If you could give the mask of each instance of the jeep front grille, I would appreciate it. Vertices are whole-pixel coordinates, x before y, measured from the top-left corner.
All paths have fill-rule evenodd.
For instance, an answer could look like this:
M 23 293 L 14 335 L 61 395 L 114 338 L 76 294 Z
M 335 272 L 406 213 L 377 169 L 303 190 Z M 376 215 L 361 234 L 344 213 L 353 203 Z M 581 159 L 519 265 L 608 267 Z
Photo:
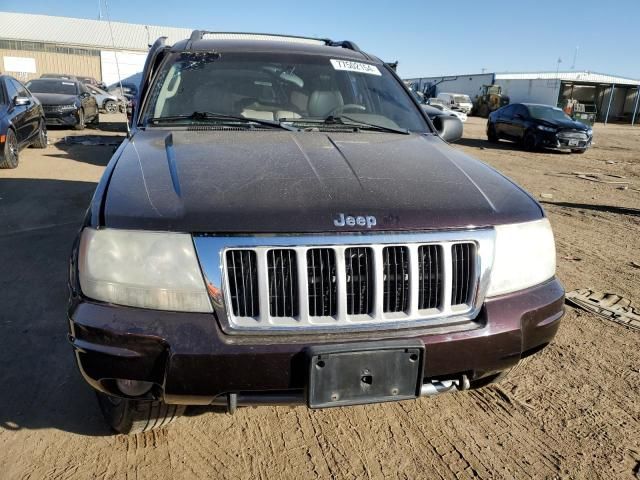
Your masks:
M 494 232 L 486 231 L 466 232 L 458 239 L 455 233 L 440 234 L 452 240 L 430 241 L 434 235 L 407 234 L 408 243 L 363 243 L 367 236 L 312 237 L 307 240 L 304 236 L 278 237 L 193 237 L 211 292 L 219 292 L 210 278 L 223 288 L 215 311 L 227 320 L 230 330 L 314 331 L 341 328 L 397 328 L 401 326 L 447 324 L 468 320 L 480 310 L 484 289 L 481 284 L 492 261 Z M 220 252 L 221 274 L 216 281 L 213 257 L 208 256 L 208 247 Z M 403 239 L 403 234 L 370 236 L 376 239 Z M 329 243 L 333 241 L 347 240 L 347 245 Z M 483 244 L 485 255 L 479 255 Z

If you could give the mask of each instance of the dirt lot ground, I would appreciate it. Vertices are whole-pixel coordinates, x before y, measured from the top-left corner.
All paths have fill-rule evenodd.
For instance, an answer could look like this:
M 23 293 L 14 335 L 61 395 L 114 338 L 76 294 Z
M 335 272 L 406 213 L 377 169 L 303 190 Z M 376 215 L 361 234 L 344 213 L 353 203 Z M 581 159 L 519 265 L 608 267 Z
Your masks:
M 640 468 L 640 333 L 569 307 L 555 342 L 532 360 L 524 372 L 501 386 L 412 402 L 321 411 L 283 407 L 240 410 L 235 416 L 208 414 L 183 418 L 166 430 L 132 437 L 110 435 L 104 426 L 93 395 L 76 370 L 66 336 L 66 262 L 73 238 L 113 146 L 86 146 L 57 143 L 44 150 L 25 150 L 18 169 L 0 173 L 0 478 L 92 478 L 413 478 L 635 478 Z M 489 145 L 484 139 L 484 122 L 472 117 L 465 127 L 465 136 L 457 146 L 509 175 L 540 199 L 543 192 L 554 197 L 542 200 L 554 227 L 558 248 L 558 273 L 568 289 L 592 287 L 625 295 L 640 307 L 640 270 L 630 262 L 640 263 L 640 191 L 579 179 L 548 175 L 557 172 L 598 172 L 622 175 L 640 190 L 640 127 L 598 125 L 595 130 L 596 146 L 583 156 L 558 153 L 527 153 L 510 144 Z M 118 140 L 119 132 L 87 130 L 81 134 L 105 134 L 107 143 Z M 49 133 L 53 142 L 77 132 L 59 130 Z M 106 130 L 113 130 L 114 124 L 104 123 Z

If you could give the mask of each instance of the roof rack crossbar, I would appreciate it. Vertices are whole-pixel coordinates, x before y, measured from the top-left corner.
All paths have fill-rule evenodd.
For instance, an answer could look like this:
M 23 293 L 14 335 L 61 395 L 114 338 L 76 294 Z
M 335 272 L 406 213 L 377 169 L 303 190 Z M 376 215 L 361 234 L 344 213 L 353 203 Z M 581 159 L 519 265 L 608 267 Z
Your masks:
M 339 47 L 348 49 L 362 53 L 358 46 L 354 42 L 345 40 L 343 41 L 336 41 L 326 38 L 320 38 L 280 34 L 261 33 L 247 32 L 219 32 L 203 30 L 193 30 L 189 39 L 188 45 L 188 49 L 194 41 L 202 40 L 205 35 L 221 34 L 228 35 L 247 35 L 266 36 L 286 38 L 291 38 L 307 40 L 313 40 L 321 42 L 328 46 Z
M 354 42 L 346 40 L 340 41 L 334 41 L 326 39 L 325 38 L 325 43 L 329 46 L 339 47 L 344 48 L 358 52 L 361 52 L 360 48 Z

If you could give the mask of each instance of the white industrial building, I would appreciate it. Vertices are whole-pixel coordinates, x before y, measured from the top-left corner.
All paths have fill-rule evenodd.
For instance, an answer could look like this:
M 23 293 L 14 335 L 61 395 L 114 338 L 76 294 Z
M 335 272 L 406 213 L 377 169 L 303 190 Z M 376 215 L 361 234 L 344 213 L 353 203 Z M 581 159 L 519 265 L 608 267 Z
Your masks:
M 117 81 L 116 55 L 118 60 L 122 77 L 136 83 L 143 68 L 149 46 L 160 36 L 166 36 L 170 44 L 190 36 L 192 29 L 112 22 L 110 30 L 108 21 L 20 13 L 0 12 L 0 72 L 4 72 L 23 80 L 39 77 L 42 73 L 60 73 L 74 75 L 91 76 L 109 85 Z
M 566 72 L 491 73 L 430 77 L 411 78 L 404 81 L 413 89 L 422 92 L 429 96 L 435 96 L 441 92 L 468 94 L 473 99 L 481 93 L 483 85 L 500 85 L 504 94 L 508 96 L 511 103 L 539 103 L 563 107 L 568 100 L 574 100 L 584 104 L 594 105 L 597 111 L 597 121 L 615 121 L 637 123 L 640 116 L 640 80 L 584 71 L 570 71 Z

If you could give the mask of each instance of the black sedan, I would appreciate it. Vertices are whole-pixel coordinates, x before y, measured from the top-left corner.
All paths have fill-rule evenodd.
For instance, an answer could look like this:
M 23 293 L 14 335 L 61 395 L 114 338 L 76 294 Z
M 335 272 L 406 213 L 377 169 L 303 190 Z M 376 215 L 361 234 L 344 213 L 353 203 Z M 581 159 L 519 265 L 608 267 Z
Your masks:
M 591 145 L 593 133 L 591 127 L 573 120 L 560 109 L 547 105 L 518 103 L 505 106 L 491 113 L 487 123 L 487 136 L 490 142 L 496 142 L 500 139 L 504 139 L 519 142 L 528 150 L 535 150 L 539 148 L 547 148 L 567 150 L 577 153 L 584 153 Z
M 42 103 L 47 125 L 72 126 L 79 130 L 84 129 L 87 123 L 94 123 L 98 121 L 98 105 L 96 99 L 86 88 L 83 84 L 75 80 L 42 78 L 27 82 L 27 87 Z
M 37 148 L 45 148 L 47 144 L 47 133 L 43 110 L 38 100 L 34 98 L 25 86 L 13 77 L 6 75 L 0 75 L 0 168 L 17 168 L 19 161 L 19 153 L 21 149 L 31 145 Z

